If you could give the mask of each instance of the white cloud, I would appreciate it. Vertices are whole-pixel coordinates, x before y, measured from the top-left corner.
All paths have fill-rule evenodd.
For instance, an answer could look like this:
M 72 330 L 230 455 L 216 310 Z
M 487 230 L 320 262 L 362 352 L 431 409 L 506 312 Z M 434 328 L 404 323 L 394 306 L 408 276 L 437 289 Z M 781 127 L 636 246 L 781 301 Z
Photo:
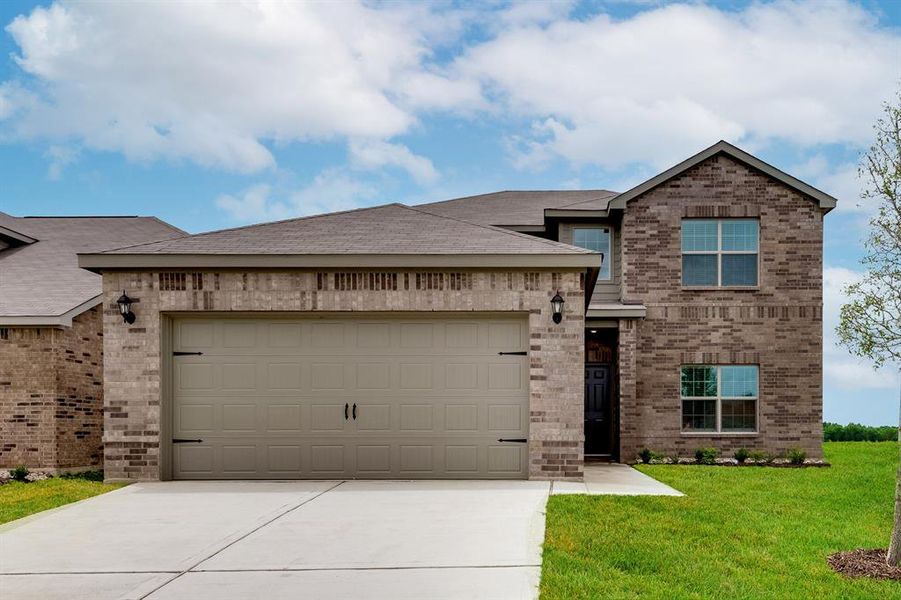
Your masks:
M 351 140 L 350 157 L 358 168 L 400 167 L 425 184 L 438 176 L 428 157 L 414 155 L 398 140 L 438 110 L 469 120 L 486 116 L 500 123 L 516 166 L 535 170 L 555 158 L 617 170 L 637 164 L 659 170 L 722 137 L 753 150 L 784 140 L 805 148 L 822 144 L 864 145 L 881 101 L 890 97 L 901 73 L 899 33 L 879 26 L 873 15 L 851 2 L 812 3 L 786 0 L 751 4 L 740 10 L 722 10 L 700 3 L 649 7 L 628 18 L 571 16 L 572 3 L 518 3 L 460 8 L 441 4 L 338 2 L 327 3 L 257 2 L 55 3 L 17 18 L 6 28 L 18 45 L 17 63 L 27 77 L 0 84 L 0 136 L 120 153 L 139 161 L 174 160 L 241 172 L 255 172 L 276 167 L 273 145 L 321 140 Z M 522 122 L 536 124 L 531 131 L 515 131 Z M 835 187 L 847 185 L 840 172 Z
M 818 3 L 784 1 L 752 4 L 740 11 L 724 11 L 702 4 L 679 4 L 641 12 L 631 18 L 616 21 L 603 14 L 584 20 L 559 19 L 546 26 L 512 24 L 495 38 L 472 48 L 456 62 L 457 71 L 481 82 L 489 98 L 512 114 L 546 123 L 550 133 L 533 152 L 546 148 L 574 163 L 592 163 L 615 169 L 637 161 L 663 169 L 720 138 L 758 147 L 778 139 L 806 146 L 827 143 L 865 144 L 881 101 L 890 97 L 901 73 L 901 42 L 897 32 L 879 28 L 873 17 L 856 5 L 842 2 Z
M 48 170 L 48 178 L 52 180 L 59 180 L 65 168 L 77 159 L 79 152 L 76 148 L 62 145 L 51 145 L 44 155 L 51 160 Z
M 357 180 L 336 169 L 328 169 L 315 177 L 308 185 L 296 190 L 278 191 L 268 184 L 258 184 L 250 187 L 237 194 L 223 194 L 216 199 L 216 206 L 226 213 L 231 220 L 240 223 L 250 223 L 270 221 L 302 216 L 359 208 L 375 197 L 376 191 L 372 186 Z
M 870 362 L 853 356 L 846 350 L 839 346 L 835 331 L 840 319 L 840 306 L 848 300 L 843 291 L 846 286 L 860 280 L 862 273 L 847 268 L 827 266 L 824 270 L 824 378 L 828 387 L 857 392 L 862 390 L 893 389 L 897 387 L 897 372 L 887 367 L 878 370 L 874 368 Z
M 397 98 L 404 96 L 419 106 L 430 106 L 429 95 L 415 90 L 425 79 L 459 104 L 479 88 L 471 83 L 457 85 L 424 67 L 430 53 L 429 36 L 446 22 L 441 16 L 414 5 L 374 8 L 358 3 L 225 2 L 217 3 L 144 2 L 135 4 L 101 3 L 57 3 L 16 18 L 7 28 L 21 50 L 15 61 L 32 78 L 39 101 L 25 102 L 8 92 L 0 93 L 0 117 L 18 112 L 10 127 L 18 137 L 55 140 L 76 138 L 87 148 L 120 152 L 135 160 L 186 160 L 213 167 L 250 173 L 275 166 L 267 143 L 351 136 L 387 139 L 406 132 L 418 117 Z
M 429 159 L 412 153 L 407 147 L 399 144 L 394 144 L 378 140 L 358 140 L 350 141 L 349 149 L 352 160 L 356 166 L 368 169 L 377 169 L 384 166 L 395 166 L 404 169 L 417 181 L 421 183 L 431 183 L 438 179 L 438 173 Z

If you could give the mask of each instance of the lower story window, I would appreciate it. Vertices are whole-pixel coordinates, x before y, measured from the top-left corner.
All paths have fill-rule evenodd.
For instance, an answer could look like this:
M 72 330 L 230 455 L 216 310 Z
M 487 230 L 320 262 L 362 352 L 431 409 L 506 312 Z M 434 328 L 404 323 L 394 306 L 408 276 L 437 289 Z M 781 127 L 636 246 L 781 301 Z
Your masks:
M 683 365 L 681 372 L 682 431 L 687 432 L 757 432 L 757 413 L 759 368 L 755 365 L 726 366 L 708 365 Z

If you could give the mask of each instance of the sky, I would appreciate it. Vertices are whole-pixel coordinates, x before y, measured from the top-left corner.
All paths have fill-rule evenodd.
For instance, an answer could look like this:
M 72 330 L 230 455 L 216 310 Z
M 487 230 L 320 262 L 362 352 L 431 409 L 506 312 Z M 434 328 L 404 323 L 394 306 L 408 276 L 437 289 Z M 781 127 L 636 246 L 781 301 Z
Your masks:
M 825 218 L 824 277 L 824 419 L 887 425 L 898 421 L 899 375 L 893 366 L 877 370 L 837 346 L 834 331 L 845 285 L 857 279 L 871 207 L 861 200 L 855 165 L 872 140 L 872 124 L 901 85 L 901 0 L 671 2 L 657 1 L 422 3 L 15 2 L 0 2 L 0 211 L 16 215 L 152 214 L 190 232 L 391 202 L 413 204 L 506 189 L 627 189 L 723 138 L 840 199 L 839 206 Z

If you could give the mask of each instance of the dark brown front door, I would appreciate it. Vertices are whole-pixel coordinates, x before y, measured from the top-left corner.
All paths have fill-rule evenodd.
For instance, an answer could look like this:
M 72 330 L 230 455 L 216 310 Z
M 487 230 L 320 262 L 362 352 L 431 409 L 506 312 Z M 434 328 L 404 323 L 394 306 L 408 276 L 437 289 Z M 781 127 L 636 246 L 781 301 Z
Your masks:
M 611 377 L 611 368 L 609 364 L 597 364 L 587 363 L 585 367 L 585 446 L 584 451 L 586 455 L 613 455 L 615 433 L 611 394 L 612 390 Z

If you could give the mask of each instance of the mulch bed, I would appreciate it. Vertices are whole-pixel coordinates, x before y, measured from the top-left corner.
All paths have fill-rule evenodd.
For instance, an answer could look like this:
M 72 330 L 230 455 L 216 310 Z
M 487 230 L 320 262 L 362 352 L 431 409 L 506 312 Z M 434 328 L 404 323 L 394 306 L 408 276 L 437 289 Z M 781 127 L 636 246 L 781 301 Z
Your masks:
M 857 550 L 832 554 L 827 559 L 828 564 L 837 572 L 847 577 L 867 577 L 877 579 L 901 580 L 901 568 L 889 566 L 886 562 L 887 549 L 857 549 Z

